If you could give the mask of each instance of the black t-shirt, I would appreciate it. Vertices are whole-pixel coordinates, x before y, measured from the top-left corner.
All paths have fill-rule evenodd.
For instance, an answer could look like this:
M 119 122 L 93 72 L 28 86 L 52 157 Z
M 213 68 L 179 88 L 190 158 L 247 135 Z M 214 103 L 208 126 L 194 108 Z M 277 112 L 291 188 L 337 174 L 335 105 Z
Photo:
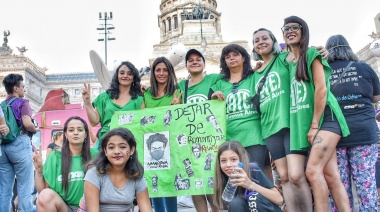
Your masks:
M 339 78 L 343 70 L 348 64 L 351 61 L 343 61 L 339 60 L 331 63 L 332 73 L 330 80 L 332 92 L 337 99 L 348 125 L 351 134 L 347 137 L 343 137 L 338 144 L 337 147 L 347 147 L 361 145 L 365 145 L 377 143 L 379 139 L 377 135 L 378 127 L 375 118 L 375 112 L 372 103 L 373 96 L 380 95 L 380 85 L 378 76 L 370 66 L 363 62 L 353 62 L 351 66 L 341 79 L 340 83 L 335 86 L 333 85 Z
M 50 143 L 47 148 L 53 149 L 54 150 L 56 148 L 60 148 L 60 146 L 56 144 L 53 142 L 54 143 Z

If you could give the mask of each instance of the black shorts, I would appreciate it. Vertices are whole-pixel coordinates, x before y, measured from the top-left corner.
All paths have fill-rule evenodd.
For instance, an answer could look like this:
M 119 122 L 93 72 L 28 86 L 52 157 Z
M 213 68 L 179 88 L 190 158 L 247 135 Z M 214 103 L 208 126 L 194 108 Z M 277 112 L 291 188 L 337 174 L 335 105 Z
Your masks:
M 341 130 L 340 125 L 336 117 L 332 114 L 331 109 L 329 106 L 326 106 L 324 112 L 323 122 L 320 128 L 320 130 L 322 130 L 332 132 L 339 135 L 342 135 L 342 131 Z
M 306 151 L 291 151 L 290 148 L 290 129 L 288 128 L 283 128 L 278 132 L 273 135 L 272 135 L 264 140 L 269 151 L 271 155 L 273 161 L 287 156 L 285 155 L 294 154 L 298 154 L 306 156 L 309 153 Z

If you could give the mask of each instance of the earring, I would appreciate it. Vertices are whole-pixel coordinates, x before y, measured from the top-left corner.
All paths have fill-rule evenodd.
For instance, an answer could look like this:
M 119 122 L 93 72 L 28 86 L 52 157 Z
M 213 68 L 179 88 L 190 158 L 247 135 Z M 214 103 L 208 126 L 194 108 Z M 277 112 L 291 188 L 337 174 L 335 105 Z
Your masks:
M 130 157 L 130 159 L 132 159 L 132 155 L 134 154 L 131 154 Z

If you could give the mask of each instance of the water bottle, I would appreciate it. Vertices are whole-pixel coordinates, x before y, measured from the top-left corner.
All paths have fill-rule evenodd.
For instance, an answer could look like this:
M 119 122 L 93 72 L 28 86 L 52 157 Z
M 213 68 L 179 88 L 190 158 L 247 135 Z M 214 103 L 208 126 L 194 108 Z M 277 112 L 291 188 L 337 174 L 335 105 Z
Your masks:
M 231 181 L 230 183 L 230 178 L 229 178 L 222 195 L 222 199 L 227 202 L 230 202 L 233 198 L 235 194 L 237 187 L 233 187 Z M 240 162 L 238 163 L 238 167 L 242 168 L 244 163 Z M 234 168 L 231 174 L 234 173 L 235 169 Z

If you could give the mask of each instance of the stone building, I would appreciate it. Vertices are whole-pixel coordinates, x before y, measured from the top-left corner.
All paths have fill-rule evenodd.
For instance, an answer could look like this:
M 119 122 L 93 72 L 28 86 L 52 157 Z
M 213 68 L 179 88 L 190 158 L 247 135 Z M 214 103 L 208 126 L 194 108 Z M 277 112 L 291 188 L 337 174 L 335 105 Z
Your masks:
M 222 15 L 217 10 L 217 0 L 161 0 L 160 7 L 160 13 L 158 16 L 158 27 L 160 31 L 160 42 L 154 45 L 152 56 L 149 60 L 150 64 L 157 57 L 166 55 L 171 45 L 176 42 L 184 44 L 186 49 L 195 48 L 203 52 L 206 60 L 206 73 L 219 73 L 219 60 L 221 51 L 223 47 L 230 43 L 235 43 L 245 47 L 249 52 L 248 41 L 242 40 L 227 42 L 223 41 L 221 31 Z M 26 97 L 30 102 L 33 112 L 37 113 L 43 104 L 47 93 L 53 89 L 63 88 L 65 92 L 69 95 L 71 103 L 82 103 L 81 91 L 83 87 L 83 83 L 90 83 L 92 96 L 92 100 L 100 93 L 104 91 L 94 73 L 68 73 L 46 74 L 47 69 L 39 66 L 30 59 L 24 55 L 26 51 L 25 47 L 18 48 L 19 54 L 14 54 L 12 49 L 7 45 L 7 36 L 9 33 L 4 32 L 4 42 L 0 49 L 0 82 L 9 73 L 17 73 L 23 76 L 27 92 Z M 369 50 L 370 43 L 362 48 L 357 54 L 361 60 L 366 61 L 380 76 L 380 59 L 373 56 Z M 175 67 L 178 80 L 186 79 L 188 75 L 185 65 L 185 61 L 183 61 Z M 380 12 L 374 19 L 378 35 L 380 35 Z M 6 93 L 1 83 L 0 84 L 0 100 L 5 99 Z M 144 84 L 149 84 L 149 76 L 145 75 L 142 80 Z

